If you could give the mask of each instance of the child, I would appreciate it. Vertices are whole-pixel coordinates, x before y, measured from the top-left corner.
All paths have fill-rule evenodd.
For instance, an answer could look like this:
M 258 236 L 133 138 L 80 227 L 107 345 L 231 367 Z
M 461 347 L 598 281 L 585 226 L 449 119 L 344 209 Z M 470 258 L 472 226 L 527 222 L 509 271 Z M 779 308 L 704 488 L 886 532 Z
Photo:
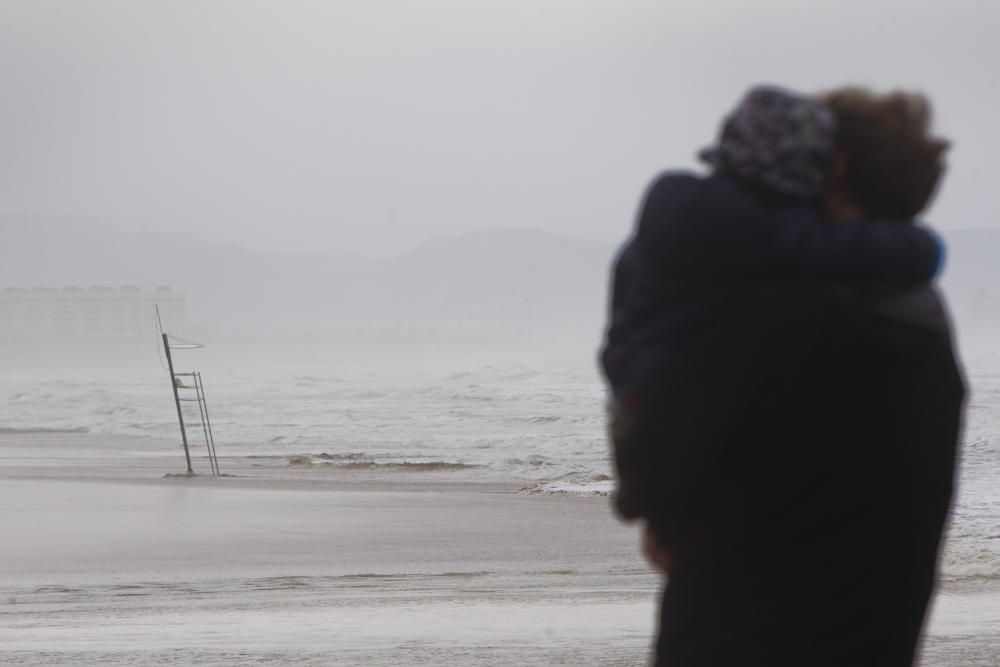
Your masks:
M 622 478 L 622 450 L 631 434 L 635 433 L 644 386 L 676 355 L 683 355 L 711 326 L 714 318 L 740 298 L 740 288 L 758 282 L 795 280 L 869 285 L 891 283 L 915 286 L 929 281 L 939 272 L 943 257 L 943 245 L 932 232 L 902 221 L 866 221 L 854 224 L 834 224 L 823 219 L 821 204 L 834 154 L 836 124 L 832 113 L 811 99 L 778 89 L 762 87 L 751 90 L 724 125 L 718 146 L 701 154 L 715 170 L 707 177 L 675 172 L 660 176 L 647 191 L 633 236 L 620 253 L 614 271 L 610 322 L 601 360 L 611 391 L 611 429 L 617 464 Z M 620 513 L 627 518 L 639 516 L 639 509 L 630 506 L 627 489 L 620 486 L 616 501 Z

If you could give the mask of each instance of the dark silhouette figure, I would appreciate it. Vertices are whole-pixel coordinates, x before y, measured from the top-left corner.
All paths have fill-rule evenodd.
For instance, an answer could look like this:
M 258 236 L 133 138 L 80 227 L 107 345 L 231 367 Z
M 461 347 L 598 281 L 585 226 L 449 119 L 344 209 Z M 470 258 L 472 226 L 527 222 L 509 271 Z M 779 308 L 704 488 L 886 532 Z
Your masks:
M 609 336 L 602 357 L 613 395 L 611 424 L 619 487 L 615 504 L 622 517 L 646 521 L 651 555 L 669 572 L 661 609 L 656 664 L 674 667 L 701 665 L 911 665 L 934 582 L 942 532 L 952 496 L 957 444 L 965 391 L 942 301 L 927 283 L 941 265 L 941 242 L 908 221 L 926 205 L 941 174 L 944 143 L 927 137 L 929 110 L 922 97 L 907 95 L 876 96 L 860 90 L 838 90 L 820 98 L 833 123 L 800 121 L 814 102 L 773 89 L 787 102 L 760 106 L 753 91 L 726 123 L 718 149 L 709 155 L 717 171 L 708 178 L 660 179 L 646 197 L 636 234 L 617 262 Z M 871 164 L 900 166 L 883 187 L 857 188 L 856 181 L 880 174 Z M 791 179 L 770 172 L 820 167 L 823 178 Z M 817 160 L 782 160 L 782 151 L 808 150 Z M 806 142 L 775 136 L 775 127 L 794 135 L 805 133 Z M 815 143 L 817 132 L 831 141 Z

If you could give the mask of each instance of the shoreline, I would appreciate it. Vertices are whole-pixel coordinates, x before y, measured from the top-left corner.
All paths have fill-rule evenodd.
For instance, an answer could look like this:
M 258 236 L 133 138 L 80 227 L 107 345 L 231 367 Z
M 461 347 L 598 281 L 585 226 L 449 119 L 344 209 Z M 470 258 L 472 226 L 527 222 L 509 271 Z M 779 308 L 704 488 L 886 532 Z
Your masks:
M 254 458 L 221 462 L 240 477 L 174 476 L 184 465 L 179 446 L 164 441 L 92 434 L 0 434 L 0 522 L 6 529 L 7 547 L 0 551 L 0 600 L 0 662 L 7 664 L 75 664 L 114 661 L 123 664 L 178 662 L 224 665 L 273 663 L 386 665 L 419 662 L 447 665 L 548 664 L 644 665 L 653 639 L 660 578 L 640 559 L 637 528 L 617 522 L 605 497 L 567 493 L 530 493 L 516 484 L 449 480 L 450 471 L 393 472 L 286 465 L 255 467 Z M 923 666 L 991 666 L 1000 640 L 1000 586 L 995 582 L 962 581 L 958 587 L 943 581 L 924 642 Z
M 96 481 L 114 483 L 193 485 L 216 485 L 220 488 L 315 490 L 425 491 L 430 490 L 496 493 L 518 493 L 528 490 L 532 482 L 454 479 L 449 469 L 428 470 L 419 466 L 413 471 L 386 467 L 367 468 L 349 465 L 303 465 L 297 461 L 306 455 L 242 456 L 219 456 L 221 476 L 208 475 L 209 464 L 206 456 L 192 453 L 194 475 L 186 475 L 183 451 L 180 444 L 153 437 L 143 438 L 129 436 L 69 431 L 0 431 L 0 480 L 75 481 Z M 540 493 L 537 495 L 578 495 L 584 498 L 591 494 L 558 494 Z M 20 452 L 21 456 L 11 456 L 12 452 Z
M 8 531 L 0 558 L 0 663 L 25 665 L 118 664 L 331 664 L 384 666 L 417 662 L 442 665 L 589 664 L 629 667 L 647 663 L 659 578 L 640 560 L 636 531 L 614 521 L 605 498 L 518 493 L 510 485 L 356 480 L 350 483 L 325 479 L 162 477 L 163 458 L 115 466 L 121 452 L 142 444 L 119 439 L 100 460 L 73 466 L 78 434 L 45 443 L 47 436 L 31 437 L 57 459 L 44 466 L 7 458 L 0 467 L 0 522 Z M 0 456 L 12 440 L 0 437 Z
M 221 476 L 210 475 L 207 456 L 198 453 L 197 445 L 192 446 L 193 475 L 186 474 L 184 456 L 180 443 L 157 438 L 73 431 L 0 431 L 0 479 L 91 479 L 109 481 L 204 483 L 295 488 L 325 488 L 330 484 L 358 487 L 370 486 L 374 490 L 418 490 L 428 486 L 459 490 L 557 495 L 608 497 L 603 487 L 569 490 L 543 488 L 550 481 L 496 474 L 479 465 L 441 462 L 386 463 L 358 462 L 352 458 L 340 459 L 330 454 L 219 455 Z

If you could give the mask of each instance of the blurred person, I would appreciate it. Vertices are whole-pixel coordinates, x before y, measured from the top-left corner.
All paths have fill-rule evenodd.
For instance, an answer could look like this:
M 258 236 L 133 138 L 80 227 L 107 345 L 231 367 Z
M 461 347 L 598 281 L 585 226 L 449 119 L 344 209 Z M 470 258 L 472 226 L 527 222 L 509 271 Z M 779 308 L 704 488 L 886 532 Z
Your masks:
M 707 177 L 672 170 L 657 177 L 646 193 L 633 234 L 619 254 L 614 269 L 610 320 L 600 362 L 611 390 L 612 431 L 620 436 L 636 427 L 646 383 L 672 359 L 687 354 L 722 312 L 741 299 L 748 283 L 764 284 L 782 279 L 831 280 L 860 285 L 893 284 L 912 286 L 927 283 L 942 266 L 943 244 L 930 230 L 896 223 L 896 213 L 865 225 L 830 225 L 825 209 L 841 210 L 853 204 L 828 185 L 833 171 L 843 180 L 847 162 L 838 147 L 837 126 L 832 110 L 808 97 L 771 86 L 761 86 L 751 89 L 723 125 L 717 145 L 700 153 L 714 169 Z M 641 494 L 641 476 L 619 484 L 615 497 L 617 509 L 625 518 L 633 514 L 630 497 Z M 619 465 L 627 464 L 628 446 L 615 447 Z
M 749 280 L 761 282 L 778 278 L 840 281 L 854 284 L 892 282 L 911 286 L 928 282 L 942 266 L 943 245 L 929 229 L 897 224 L 890 215 L 863 226 L 829 226 L 820 207 L 835 159 L 836 123 L 831 111 L 811 98 L 770 86 L 752 88 L 724 124 L 718 145 L 700 154 L 715 170 L 706 177 L 672 170 L 657 177 L 647 191 L 633 235 L 620 252 L 614 270 L 611 316 L 601 362 L 617 405 L 626 407 L 638 400 L 643 382 L 672 357 L 684 353 L 687 346 Z M 619 503 L 627 506 L 627 495 L 619 494 Z
M 689 188 L 661 190 L 675 175 L 658 178 L 645 200 L 635 235 L 616 265 L 611 324 L 602 358 L 613 396 L 612 432 L 618 483 L 615 506 L 623 517 L 645 521 L 644 551 L 669 577 L 662 601 L 657 665 L 910 665 L 933 585 L 941 536 L 950 500 L 964 390 L 943 305 L 926 283 L 940 265 L 941 244 L 907 223 L 928 204 L 943 170 L 944 142 L 928 137 L 930 107 L 920 95 L 877 96 L 861 89 L 842 89 L 820 96 L 816 112 L 800 97 L 771 89 L 761 105 L 762 90 L 752 91 L 725 123 L 718 146 L 704 154 L 716 171 L 707 178 L 684 176 Z

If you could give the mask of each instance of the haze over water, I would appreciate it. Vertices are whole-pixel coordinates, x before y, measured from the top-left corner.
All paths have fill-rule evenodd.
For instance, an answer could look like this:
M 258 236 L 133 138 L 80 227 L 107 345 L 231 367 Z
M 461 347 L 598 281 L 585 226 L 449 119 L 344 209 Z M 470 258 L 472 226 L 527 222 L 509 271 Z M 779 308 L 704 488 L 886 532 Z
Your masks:
M 659 580 L 639 558 L 636 531 L 611 517 L 603 387 L 594 361 L 604 322 L 609 265 L 651 177 L 665 168 L 697 168 L 694 153 L 710 141 L 723 114 L 748 86 L 765 80 L 812 92 L 848 82 L 925 90 L 935 103 L 938 129 L 954 141 L 947 180 L 927 220 L 946 233 L 950 254 L 943 284 L 954 309 L 972 391 L 957 500 L 943 560 L 942 592 L 926 646 L 927 665 L 994 665 L 1000 618 L 1000 270 L 1000 236 L 991 181 L 1000 168 L 995 138 L 999 5 L 968 0 L 849 0 L 838 3 L 554 0 L 550 2 L 427 0 L 149 2 L 0 0 L 0 81 L 6 93 L 0 128 L 0 288 L 169 287 L 184 299 L 184 315 L 168 329 L 208 347 L 176 354 L 178 367 L 203 371 L 224 479 L 163 477 L 185 470 L 172 398 L 154 327 L 138 336 L 0 335 L 0 662 L 15 664 L 640 664 L 647 656 Z M 192 437 L 195 470 L 205 473 L 204 442 Z

